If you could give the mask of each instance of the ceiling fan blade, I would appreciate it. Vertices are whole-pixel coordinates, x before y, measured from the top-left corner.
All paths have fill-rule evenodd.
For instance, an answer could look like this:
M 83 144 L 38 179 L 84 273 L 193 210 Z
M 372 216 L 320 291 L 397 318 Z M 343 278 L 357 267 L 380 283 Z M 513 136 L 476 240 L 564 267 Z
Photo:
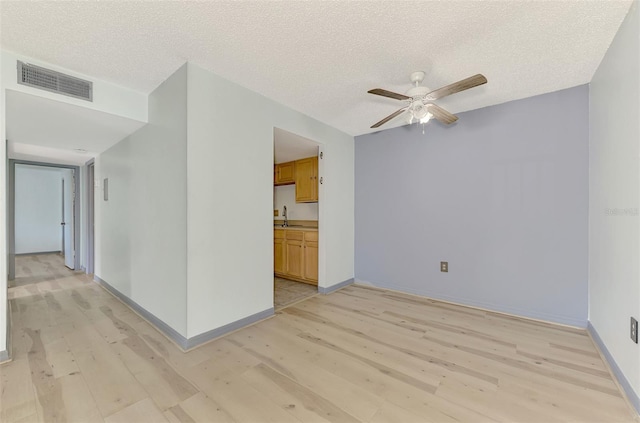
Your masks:
M 478 74 L 462 80 L 451 84 L 429 93 L 425 96 L 425 100 L 436 100 L 452 94 L 453 94 L 478 86 L 487 83 L 487 79 L 482 74 Z
M 371 126 L 371 128 L 377 128 L 391 120 L 401 114 L 407 110 L 407 107 L 398 110 L 392 114 L 386 117 L 380 121 Z
M 399 100 L 409 100 L 412 98 L 405 95 L 393 92 L 378 88 L 374 88 L 376 89 L 369 90 L 368 93 L 369 93 L 382 96 Z
M 430 103 L 425 105 L 428 111 L 432 114 L 434 118 L 445 124 L 449 124 L 453 123 L 458 120 L 458 117 L 454 115 L 442 108 L 434 104 Z

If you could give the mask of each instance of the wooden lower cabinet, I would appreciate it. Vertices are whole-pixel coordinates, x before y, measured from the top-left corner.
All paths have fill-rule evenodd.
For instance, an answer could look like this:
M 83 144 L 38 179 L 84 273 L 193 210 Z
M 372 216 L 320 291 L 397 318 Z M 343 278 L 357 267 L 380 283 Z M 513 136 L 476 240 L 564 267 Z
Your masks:
M 294 277 L 301 278 L 303 275 L 304 256 L 303 255 L 303 246 L 302 241 L 292 240 L 286 240 L 286 274 Z
M 286 240 L 285 239 L 285 230 L 274 230 L 274 273 L 284 273 L 286 268 L 285 257 Z
M 274 272 L 277 276 L 310 284 L 317 285 L 318 281 L 318 235 L 317 231 L 292 230 L 282 229 L 276 229 L 274 232 Z
M 308 280 L 314 280 L 317 284 L 318 276 L 318 242 L 305 242 L 304 251 L 304 270 L 303 277 Z

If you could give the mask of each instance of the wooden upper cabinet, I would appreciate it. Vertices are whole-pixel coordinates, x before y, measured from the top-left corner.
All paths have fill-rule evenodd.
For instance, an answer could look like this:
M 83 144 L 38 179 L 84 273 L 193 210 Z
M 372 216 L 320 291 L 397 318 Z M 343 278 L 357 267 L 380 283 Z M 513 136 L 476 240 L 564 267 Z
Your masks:
M 318 157 L 311 157 L 306 159 L 296 160 L 295 165 L 296 202 L 318 202 Z
M 274 170 L 274 185 L 281 185 L 294 184 L 296 181 L 295 177 L 296 173 L 296 162 L 292 161 L 286 163 L 276 164 Z

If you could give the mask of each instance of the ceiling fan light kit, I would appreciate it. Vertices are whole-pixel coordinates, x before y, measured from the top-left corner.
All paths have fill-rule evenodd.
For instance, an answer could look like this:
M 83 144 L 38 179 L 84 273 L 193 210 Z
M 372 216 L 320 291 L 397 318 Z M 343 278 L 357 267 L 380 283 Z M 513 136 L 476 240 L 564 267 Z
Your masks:
M 411 124 L 415 121 L 425 125 L 432 117 L 445 124 L 451 124 L 458 120 L 457 116 L 434 104 L 432 101 L 487 83 L 487 79 L 482 74 L 478 74 L 430 92 L 427 87 L 420 85 L 425 78 L 425 72 L 419 71 L 411 73 L 410 78 L 414 86 L 407 91 L 405 95 L 378 88 L 373 89 L 368 91 L 368 93 L 407 102 L 409 104 L 371 126 L 371 128 L 377 128 L 388 122 L 398 116 L 406 112 L 408 113 L 407 123 Z

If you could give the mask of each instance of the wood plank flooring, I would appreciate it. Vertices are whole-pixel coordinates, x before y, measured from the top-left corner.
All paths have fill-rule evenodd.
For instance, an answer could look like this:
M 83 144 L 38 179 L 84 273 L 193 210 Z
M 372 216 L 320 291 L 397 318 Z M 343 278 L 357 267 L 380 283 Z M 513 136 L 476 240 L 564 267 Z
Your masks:
M 581 330 L 545 324 L 457 306 L 408 295 L 353 285 L 327 296 L 318 295 L 280 310 L 270 319 L 184 353 L 131 310 L 84 275 L 64 269 L 57 255 L 19 257 L 18 262 L 19 281 L 10 290 L 13 326 L 13 361 L 0 367 L 0 421 L 5 422 L 312 422 L 630 422 L 636 419 L 586 333 Z

